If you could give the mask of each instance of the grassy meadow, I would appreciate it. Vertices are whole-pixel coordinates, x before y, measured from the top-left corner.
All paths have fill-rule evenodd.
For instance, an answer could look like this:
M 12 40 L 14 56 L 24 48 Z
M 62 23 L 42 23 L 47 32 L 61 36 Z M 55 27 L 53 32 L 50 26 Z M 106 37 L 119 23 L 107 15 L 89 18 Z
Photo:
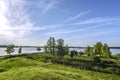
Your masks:
M 58 64 L 54 64 L 50 61 L 48 61 L 46 62 L 44 57 L 42 57 L 42 54 L 27 54 L 27 55 L 11 57 L 12 58 L 6 57 L 0 57 L 0 80 L 119 80 L 120 78 L 120 76 L 115 74 L 104 73 L 98 72 L 93 71 L 81 70 L 80 69 L 68 66 L 66 66 Z M 34 58 L 30 58 L 31 55 Z

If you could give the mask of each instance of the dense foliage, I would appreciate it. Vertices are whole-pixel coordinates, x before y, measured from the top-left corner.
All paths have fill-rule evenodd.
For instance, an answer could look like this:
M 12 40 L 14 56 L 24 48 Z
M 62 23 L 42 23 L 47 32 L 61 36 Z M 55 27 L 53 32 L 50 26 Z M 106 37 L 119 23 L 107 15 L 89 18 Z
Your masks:
M 111 57 L 111 53 L 109 47 L 106 43 L 104 44 L 100 43 L 102 42 L 97 42 L 93 47 L 89 46 L 87 46 L 84 52 L 80 51 L 80 52 L 74 50 L 70 50 L 68 45 L 65 46 L 64 44 L 64 40 L 62 39 L 57 39 L 56 41 L 54 37 L 50 37 L 47 42 L 47 45 L 44 46 L 44 52 L 46 53 L 50 53 L 50 54 L 55 56 L 64 57 L 66 55 L 70 55 L 72 57 L 77 56 L 81 55 L 80 56 L 84 54 L 84 55 L 89 56 L 93 58 L 96 56 L 104 57 L 109 58 Z
M 37 47 L 36 50 L 39 51 L 42 49 L 39 47 Z
M 64 57 L 67 53 L 68 55 L 69 49 L 67 44 L 64 48 L 64 40 L 62 39 L 57 39 L 56 41 L 54 37 L 50 37 L 47 42 L 47 45 L 44 46 L 44 52 L 47 53 L 48 53 L 55 56 Z
M 12 52 L 13 54 L 14 50 L 15 52 L 14 45 L 9 45 L 7 46 L 5 52 L 6 50 L 7 54 L 11 55 Z
M 111 57 L 111 53 L 109 48 L 107 44 L 105 42 L 104 46 L 101 42 L 97 42 L 94 46 L 95 47 L 89 47 L 91 46 L 86 47 L 85 52 L 86 55 L 88 56 L 95 57 L 95 55 L 100 55 L 98 56 L 103 57 L 110 58 Z

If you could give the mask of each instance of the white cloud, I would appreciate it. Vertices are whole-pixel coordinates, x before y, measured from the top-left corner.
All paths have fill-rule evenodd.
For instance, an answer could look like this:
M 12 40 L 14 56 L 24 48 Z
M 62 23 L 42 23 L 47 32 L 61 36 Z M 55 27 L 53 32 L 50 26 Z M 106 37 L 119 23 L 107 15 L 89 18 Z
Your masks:
M 31 20 L 30 16 L 31 15 L 27 14 L 26 6 L 28 3 L 28 1 L 24 0 L 0 0 L 0 38 L 1 44 L 3 41 L 3 43 L 7 42 L 5 43 L 11 42 L 16 44 L 24 42 L 22 43 L 30 43 L 31 41 L 31 45 L 33 41 L 27 40 L 31 38 L 32 38 L 34 34 L 33 31 L 41 30 L 52 29 L 50 28 L 55 28 L 60 26 L 59 24 L 55 25 L 40 26 L 36 26 L 34 22 L 32 21 Z M 46 13 L 50 10 L 56 7 L 55 5 L 59 2 L 55 0 L 40 0 L 37 7 L 39 7 L 43 10 L 42 11 L 40 15 L 44 15 Z M 36 4 L 38 3 L 34 3 L 34 5 Z M 32 37 L 29 37 L 30 36 Z
M 12 40 L 16 41 L 16 42 L 21 38 L 27 39 L 25 38 L 30 35 L 31 33 L 32 35 L 32 31 L 41 30 L 43 30 L 43 27 L 36 27 L 34 22 L 31 22 L 30 18 L 28 14 L 26 14 L 26 8 L 25 10 L 26 1 L 24 0 L 0 0 L 0 37 L 1 41 L 6 42 L 4 41 L 8 42 L 12 42 Z
M 65 21 L 65 22 L 72 21 L 81 17 L 90 13 L 92 11 L 88 11 L 80 13 L 79 14 L 73 17 L 71 17 L 66 20 Z
M 53 7 L 56 3 L 57 2 L 51 2 L 53 3 L 49 3 L 44 9 L 42 13 L 43 14 L 44 14 Z
M 101 27 L 102 26 L 113 24 L 114 23 L 108 23 L 110 22 L 102 24 L 101 24 L 93 26 L 91 26 L 79 29 L 71 30 L 63 30 L 55 32 L 49 32 L 44 35 L 55 35 L 68 34 L 74 33 L 81 32 L 88 30 L 89 30 Z
M 81 42 L 82 42 L 81 44 L 83 45 L 85 45 L 85 44 L 82 44 L 83 42 L 89 42 L 86 44 L 86 47 L 88 44 L 93 45 L 93 43 L 95 44 L 97 41 L 107 41 L 107 44 L 109 42 L 111 43 L 111 41 L 108 40 L 115 40 L 115 38 L 111 38 L 111 37 L 108 38 L 107 36 L 108 36 L 114 33 L 116 33 L 116 32 L 120 32 L 119 30 L 107 29 L 107 31 L 106 30 L 100 31 L 99 30 L 96 30 L 96 31 L 91 31 L 89 33 L 81 33 L 80 36 L 71 36 L 71 37 L 67 37 L 66 40 L 68 40 L 69 41 L 70 40 L 70 41 L 75 41 L 75 42 L 78 42 L 79 40 L 82 40 Z M 92 44 L 90 43 L 93 42 Z M 75 44 L 73 43 L 73 45 Z M 105 38 L 103 39 L 103 38 Z M 113 44 L 112 45 L 113 46 Z M 107 38 L 107 39 L 106 39 Z M 95 42 L 95 43 L 94 43 Z M 76 44 L 77 45 L 77 44 Z M 114 45 L 115 45 L 115 44 Z
M 103 23 L 114 22 L 118 22 L 120 19 L 120 18 L 112 17 L 99 17 L 95 18 L 87 19 L 87 20 L 75 23 L 72 25 L 77 25 L 88 24 L 92 24 Z
M 49 11 L 53 9 L 54 8 L 56 8 L 56 6 L 59 2 L 56 0 L 39 0 L 37 4 L 37 8 L 40 8 L 41 10 L 40 16 L 41 14 L 41 16 L 45 14 Z

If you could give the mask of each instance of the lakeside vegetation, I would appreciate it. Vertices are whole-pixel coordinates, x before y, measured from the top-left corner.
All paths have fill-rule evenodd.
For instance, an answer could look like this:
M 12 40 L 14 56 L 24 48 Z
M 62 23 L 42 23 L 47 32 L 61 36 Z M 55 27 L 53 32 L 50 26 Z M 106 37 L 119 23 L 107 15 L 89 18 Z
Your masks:
M 14 51 L 14 45 L 8 45 L 6 48 L 7 56 L 1 56 L 0 59 L 0 80 L 119 80 L 120 78 L 120 56 L 119 54 L 115 55 L 111 55 L 111 53 L 109 47 L 106 43 L 104 44 L 100 43 L 102 42 L 98 42 L 93 46 L 92 47 L 90 46 L 86 47 L 85 51 L 81 51 L 79 52 L 75 50 L 70 50 L 68 45 L 64 45 L 64 40 L 62 39 L 55 40 L 55 38 L 54 37 L 50 37 L 47 42 L 47 43 L 44 47 L 44 52 L 37 53 L 31 54 L 21 54 L 22 52 L 22 47 L 19 47 L 18 52 L 20 54 L 16 55 L 11 55 Z M 38 47 L 35 49 L 39 51 L 41 50 L 40 47 Z

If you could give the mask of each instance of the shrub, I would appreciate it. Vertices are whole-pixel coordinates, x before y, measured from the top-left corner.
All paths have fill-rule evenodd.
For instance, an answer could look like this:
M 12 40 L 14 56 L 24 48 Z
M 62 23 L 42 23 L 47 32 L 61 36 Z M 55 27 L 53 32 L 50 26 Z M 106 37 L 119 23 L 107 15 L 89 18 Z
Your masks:
M 93 60 L 95 63 L 101 63 L 101 59 L 98 57 L 94 57 Z
M 0 68 L 0 72 L 4 72 L 6 70 L 4 68 Z

